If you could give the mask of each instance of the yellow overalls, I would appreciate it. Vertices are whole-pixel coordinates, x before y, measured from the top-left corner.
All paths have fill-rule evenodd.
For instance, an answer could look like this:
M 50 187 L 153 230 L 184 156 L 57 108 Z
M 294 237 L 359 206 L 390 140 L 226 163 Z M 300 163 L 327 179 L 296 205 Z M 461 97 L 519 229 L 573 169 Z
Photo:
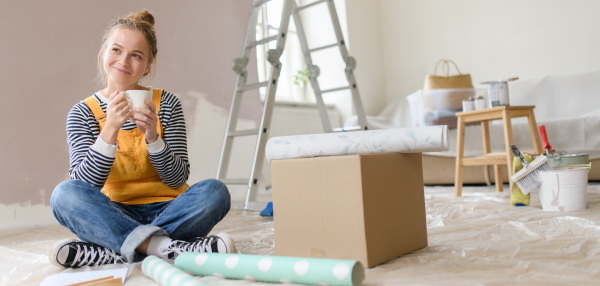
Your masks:
M 102 192 L 112 200 L 129 205 L 147 204 L 172 200 L 185 191 L 189 187 L 186 183 L 178 189 L 174 189 L 164 184 L 150 160 L 145 142 L 145 135 L 137 128 L 130 130 L 119 130 L 117 138 L 117 142 L 118 146 L 115 159 L 107 179 L 102 190 Z M 95 117 L 99 122 L 100 132 L 106 124 L 106 115 L 102 110 L 97 100 L 92 96 L 83 100 L 92 111 Z M 157 107 L 156 114 L 158 115 L 162 93 L 162 89 L 154 89 L 152 101 Z M 162 137 L 163 133 L 162 124 L 159 119 L 157 125 L 158 136 Z

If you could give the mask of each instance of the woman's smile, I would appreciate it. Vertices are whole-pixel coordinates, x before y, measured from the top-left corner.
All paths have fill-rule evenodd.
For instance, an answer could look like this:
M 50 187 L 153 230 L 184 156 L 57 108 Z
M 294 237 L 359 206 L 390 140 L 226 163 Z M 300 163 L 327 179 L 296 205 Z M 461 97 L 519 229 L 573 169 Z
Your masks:
M 129 74 L 131 73 L 127 71 L 116 67 L 114 67 L 112 68 L 116 70 L 120 73 L 127 74 Z

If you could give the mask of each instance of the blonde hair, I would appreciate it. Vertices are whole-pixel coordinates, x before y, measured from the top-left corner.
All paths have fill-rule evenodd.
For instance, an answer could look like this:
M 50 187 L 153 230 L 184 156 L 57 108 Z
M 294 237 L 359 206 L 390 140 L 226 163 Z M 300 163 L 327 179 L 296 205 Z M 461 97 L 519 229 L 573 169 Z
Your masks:
M 126 17 L 119 19 L 112 23 L 106 31 L 103 38 L 98 55 L 97 63 L 99 79 L 105 86 L 107 82 L 107 76 L 103 68 L 104 54 L 107 44 L 107 42 L 113 32 L 121 28 L 128 28 L 142 33 L 146 40 L 150 49 L 150 54 L 148 58 L 148 62 L 150 66 L 148 71 L 143 75 L 145 76 L 154 74 L 152 66 L 155 65 L 157 53 L 157 40 L 154 28 L 155 20 L 153 15 L 145 9 L 128 14 Z

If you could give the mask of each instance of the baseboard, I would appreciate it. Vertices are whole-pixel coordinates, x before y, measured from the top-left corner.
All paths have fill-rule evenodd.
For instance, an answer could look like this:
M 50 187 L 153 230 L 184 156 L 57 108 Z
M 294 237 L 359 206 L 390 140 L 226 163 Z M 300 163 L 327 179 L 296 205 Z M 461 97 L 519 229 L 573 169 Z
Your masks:
M 28 205 L 20 204 L 4 205 L 0 204 L 0 233 L 10 233 L 29 228 L 53 225 L 58 224 L 51 211 L 50 206 L 41 204 L 37 205 Z

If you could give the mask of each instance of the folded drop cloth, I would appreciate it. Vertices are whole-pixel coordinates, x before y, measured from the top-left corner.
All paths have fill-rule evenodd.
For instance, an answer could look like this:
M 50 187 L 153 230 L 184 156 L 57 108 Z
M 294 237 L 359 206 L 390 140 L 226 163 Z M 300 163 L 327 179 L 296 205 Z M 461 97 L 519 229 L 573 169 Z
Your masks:
M 421 127 L 385 129 L 347 132 L 339 133 L 329 133 L 274 137 L 267 142 L 265 153 L 266 159 L 270 162 L 271 160 L 310 157 L 389 153 L 415 153 L 444 151 L 448 150 L 446 125 Z

